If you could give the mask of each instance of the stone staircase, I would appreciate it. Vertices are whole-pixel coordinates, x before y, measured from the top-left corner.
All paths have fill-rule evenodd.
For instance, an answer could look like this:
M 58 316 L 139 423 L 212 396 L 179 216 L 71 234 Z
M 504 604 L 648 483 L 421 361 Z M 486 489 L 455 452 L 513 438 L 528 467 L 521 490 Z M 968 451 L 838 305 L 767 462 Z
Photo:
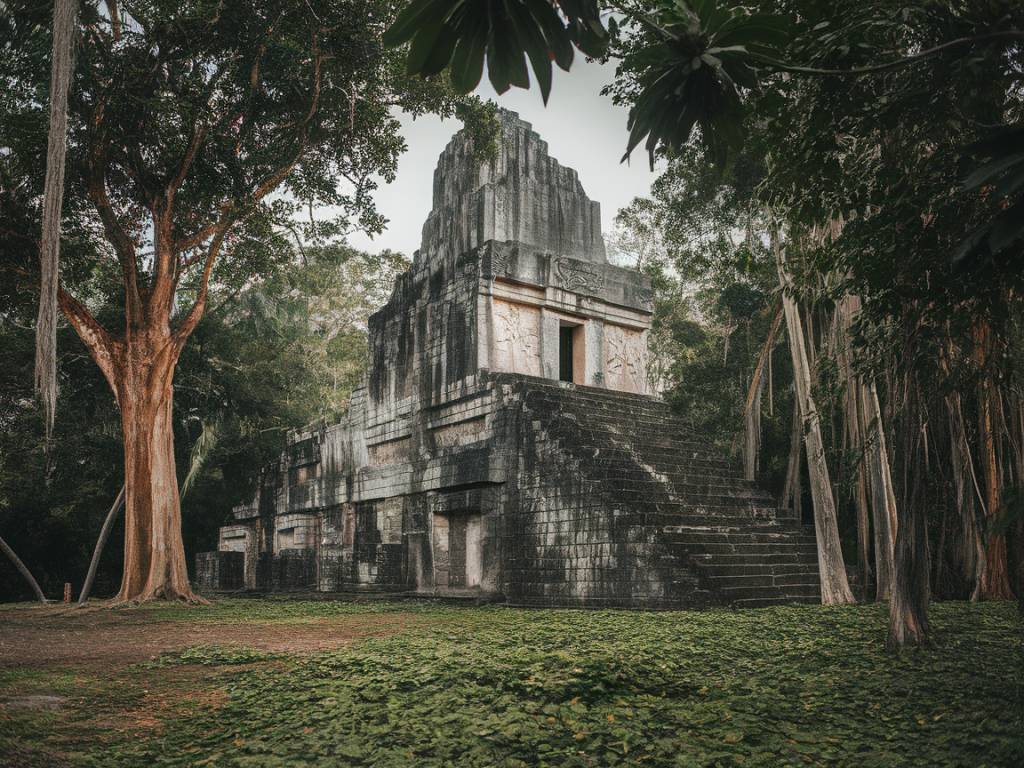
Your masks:
M 619 523 L 639 529 L 657 544 L 658 557 L 667 560 L 676 590 L 666 596 L 677 604 L 749 607 L 821 601 L 814 527 L 801 525 L 791 511 L 778 509 L 773 498 L 754 482 L 744 480 L 740 466 L 691 433 L 663 402 L 649 397 L 531 378 L 521 389 L 526 415 L 576 461 L 580 472 L 598 488 L 606 503 L 621 515 Z

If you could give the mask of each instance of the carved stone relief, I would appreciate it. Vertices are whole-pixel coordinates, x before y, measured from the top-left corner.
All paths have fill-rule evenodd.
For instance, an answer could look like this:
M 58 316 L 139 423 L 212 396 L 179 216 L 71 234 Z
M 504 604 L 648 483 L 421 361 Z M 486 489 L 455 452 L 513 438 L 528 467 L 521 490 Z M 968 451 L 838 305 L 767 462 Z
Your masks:
M 385 500 L 379 509 L 379 521 L 382 544 L 401 544 L 402 537 L 403 497 L 393 497 Z
M 491 271 L 492 277 L 500 277 L 509 275 L 512 264 L 518 256 L 518 249 L 513 243 L 503 243 L 493 242 L 489 244 L 491 260 Z
M 615 325 L 607 324 L 604 331 L 605 353 L 605 385 L 611 389 L 639 393 L 646 393 L 646 362 L 647 352 L 644 338 L 641 332 Z
M 391 441 L 370 446 L 368 450 L 371 465 L 384 465 L 401 463 L 407 461 L 409 457 L 410 447 L 410 442 L 408 438 L 403 438 Z
M 554 260 L 554 273 L 559 286 L 567 290 L 577 292 L 598 292 L 604 287 L 604 273 L 593 264 L 575 259 L 561 257 Z
M 432 431 L 436 447 L 441 448 L 459 446 L 482 440 L 485 421 L 482 417 L 437 428 Z
M 494 346 L 492 358 L 492 367 L 496 370 L 528 374 L 537 376 L 541 375 L 540 344 L 540 312 L 534 308 L 498 300 L 494 300 Z

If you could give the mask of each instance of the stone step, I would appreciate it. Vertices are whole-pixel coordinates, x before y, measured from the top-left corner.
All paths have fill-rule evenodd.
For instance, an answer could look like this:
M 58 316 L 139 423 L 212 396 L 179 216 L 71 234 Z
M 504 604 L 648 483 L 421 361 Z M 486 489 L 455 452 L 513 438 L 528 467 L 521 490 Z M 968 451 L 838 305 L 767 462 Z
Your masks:
M 798 604 L 820 604 L 820 595 L 816 596 L 800 596 L 784 595 L 782 596 L 751 598 L 742 598 L 733 600 L 731 606 L 739 609 L 760 608 Z
M 715 557 L 732 555 L 743 556 L 759 556 L 775 554 L 816 556 L 816 549 L 808 546 L 789 542 L 735 543 L 714 543 L 701 545 L 689 543 L 670 542 L 669 546 L 674 547 L 683 554 L 694 557 L 703 556 Z
M 752 553 L 737 553 L 699 554 L 690 556 L 691 563 L 699 567 L 728 567 L 732 566 L 741 567 L 752 565 L 782 565 L 791 564 L 808 566 L 817 572 L 817 552 L 797 548 L 791 551 L 785 552 L 770 551 L 764 554 Z
M 812 577 L 813 581 L 817 582 L 818 576 L 816 563 L 793 562 L 787 563 L 775 563 L 757 562 L 741 564 L 733 562 L 727 563 L 720 563 L 717 559 L 711 562 L 699 562 L 695 563 L 698 573 L 707 578 L 716 580 L 721 578 L 763 576 L 768 578 L 797 575 Z
M 663 531 L 669 541 L 685 545 L 700 545 L 705 546 L 728 545 L 734 546 L 745 545 L 787 545 L 816 549 L 816 542 L 813 538 L 782 526 L 769 527 L 765 529 L 755 529 L 751 526 L 729 528 L 722 526 L 705 530 L 697 530 L 692 526 L 676 526 L 668 525 L 663 527 Z
M 557 442 L 566 455 L 576 458 L 582 476 L 611 508 L 619 531 L 626 525 L 630 541 L 641 550 L 658 540 L 664 543 L 664 554 L 654 557 L 654 563 L 674 573 L 665 586 L 667 598 L 677 594 L 693 604 L 768 605 L 820 601 L 816 546 L 813 530 L 801 525 L 793 509 L 778 509 L 774 497 L 753 481 L 745 480 L 739 462 L 693 431 L 662 402 L 647 397 L 584 387 L 565 387 L 549 382 L 522 390 L 544 438 Z
M 816 584 L 807 584 L 805 585 L 790 585 L 782 587 L 778 585 L 766 586 L 732 586 L 713 590 L 723 601 L 731 605 L 735 605 L 736 601 L 743 600 L 786 597 L 790 599 L 799 598 L 810 598 L 820 601 L 820 587 Z

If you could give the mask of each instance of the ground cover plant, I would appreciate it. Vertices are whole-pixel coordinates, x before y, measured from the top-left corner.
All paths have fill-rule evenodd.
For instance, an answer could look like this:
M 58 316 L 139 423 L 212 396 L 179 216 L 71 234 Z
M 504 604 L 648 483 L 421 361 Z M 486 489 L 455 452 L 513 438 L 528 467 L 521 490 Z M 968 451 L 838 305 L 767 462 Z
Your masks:
M 127 766 L 458 765 L 842 765 L 1005 766 L 1024 764 L 1024 637 L 1020 617 L 1011 603 L 939 603 L 934 609 L 935 645 L 899 655 L 881 653 L 887 618 L 882 605 L 665 613 L 521 610 L 494 606 L 473 608 L 410 601 L 363 603 L 227 600 L 193 610 L 172 606 L 82 612 L 24 606 L 0 608 L 0 752 L 17 765 Z

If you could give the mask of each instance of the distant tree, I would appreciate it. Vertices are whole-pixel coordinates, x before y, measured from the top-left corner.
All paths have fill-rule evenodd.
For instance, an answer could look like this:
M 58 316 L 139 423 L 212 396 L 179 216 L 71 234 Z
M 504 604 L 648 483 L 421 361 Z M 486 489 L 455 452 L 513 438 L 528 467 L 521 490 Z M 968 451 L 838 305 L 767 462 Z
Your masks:
M 466 103 L 440 84 L 411 80 L 402 72 L 400 56 L 384 49 L 379 35 L 392 18 L 392 4 L 381 0 L 182 1 L 127 0 L 118 4 L 82 2 L 68 119 L 68 195 L 63 209 L 70 246 L 58 295 L 60 309 L 88 349 L 115 396 L 123 428 L 126 499 L 125 563 L 119 601 L 137 601 L 160 597 L 193 600 L 184 557 L 173 438 L 172 383 L 178 359 L 206 310 L 212 283 L 242 283 L 284 257 L 283 235 L 299 209 L 326 204 L 340 209 L 342 219 L 374 232 L 383 225 L 371 202 L 375 175 L 390 179 L 403 146 L 391 109 L 449 114 Z M 0 196 L 4 209 L 29 204 L 17 217 L 33 220 L 42 165 L 39 151 L 50 35 L 49 7 L 12 0 L 0 20 L 0 79 L 6 91 L 0 110 Z M 73 294 L 73 283 L 108 260 L 115 260 L 120 270 L 122 332 L 100 322 L 87 297 Z M 4 251 L 20 274 L 37 272 L 36 227 L 4 233 L 16 242 Z M 321 234 L 344 229 L 342 224 L 320 225 Z

